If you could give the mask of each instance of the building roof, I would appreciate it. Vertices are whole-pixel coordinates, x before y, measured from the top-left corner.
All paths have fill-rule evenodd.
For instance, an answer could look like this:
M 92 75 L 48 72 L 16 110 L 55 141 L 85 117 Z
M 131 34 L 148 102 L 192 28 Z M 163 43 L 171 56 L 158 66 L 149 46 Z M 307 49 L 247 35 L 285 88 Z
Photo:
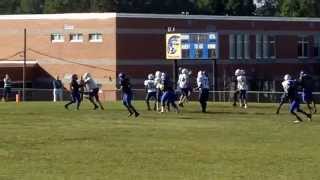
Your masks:
M 137 18 L 160 19 L 180 19 L 201 20 L 226 20 L 249 21 L 275 21 L 298 22 L 320 22 L 320 18 L 309 18 L 287 17 L 269 17 L 247 16 L 224 16 L 202 15 L 194 15 L 172 14 L 149 14 L 127 13 L 121 13 L 108 12 L 104 13 L 77 13 L 55 14 L 36 14 L 14 15 L 0 15 L 0 20 L 58 20 L 79 20 L 102 19 L 106 19 L 118 17 L 123 18 Z
M 117 13 L 116 15 L 117 17 L 130 18 L 144 18 L 165 19 L 181 19 L 202 20 L 228 20 L 249 21 L 277 21 L 298 22 L 320 22 L 320 18 L 310 18 L 290 17 L 272 17 L 252 16 L 224 16 L 204 15 L 194 15 L 174 14 L 143 14 L 123 13 Z
M 82 20 L 101 19 L 105 19 L 114 18 L 116 17 L 116 13 L 68 13 L 64 14 L 29 14 L 9 15 L 0 15 L 0 20 L 65 20 Z

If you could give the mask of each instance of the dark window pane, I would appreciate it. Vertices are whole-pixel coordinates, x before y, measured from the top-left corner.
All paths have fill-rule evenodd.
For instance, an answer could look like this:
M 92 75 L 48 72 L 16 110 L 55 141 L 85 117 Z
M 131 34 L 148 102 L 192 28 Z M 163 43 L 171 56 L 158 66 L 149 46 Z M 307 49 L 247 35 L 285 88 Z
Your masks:
M 302 57 L 303 55 L 303 48 L 302 43 L 298 43 L 298 57 Z
M 310 56 L 309 55 L 309 46 L 306 42 L 306 44 L 304 44 L 304 52 L 303 56 L 306 57 Z
M 270 43 L 269 48 L 269 57 L 275 57 L 275 50 L 276 46 L 275 48 L 275 43 Z

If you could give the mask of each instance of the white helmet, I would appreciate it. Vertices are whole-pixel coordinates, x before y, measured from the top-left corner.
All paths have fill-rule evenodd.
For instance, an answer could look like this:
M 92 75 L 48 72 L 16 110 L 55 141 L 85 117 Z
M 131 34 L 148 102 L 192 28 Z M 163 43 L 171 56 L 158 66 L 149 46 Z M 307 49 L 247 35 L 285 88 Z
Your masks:
M 290 80 L 291 80 L 291 76 L 288 74 L 287 73 L 284 77 L 284 79 L 285 81 Z
M 202 77 L 203 76 L 203 72 L 201 71 L 202 70 L 198 71 L 198 77 Z
M 239 76 L 241 72 L 241 70 L 240 69 L 236 69 L 235 74 L 235 76 Z
M 149 80 L 153 80 L 154 79 L 154 75 L 153 74 L 149 74 L 148 77 Z
M 181 72 L 183 73 L 181 74 L 187 74 L 188 72 L 189 71 L 185 68 L 184 69 L 183 68 Z
M 162 72 L 161 74 L 161 78 L 163 81 L 166 77 L 166 73 Z
M 87 74 L 86 72 L 83 76 L 83 79 L 90 79 L 91 78 L 91 74 L 87 72 Z
M 160 71 L 156 71 L 155 73 L 155 77 L 160 78 L 161 76 L 161 72 Z

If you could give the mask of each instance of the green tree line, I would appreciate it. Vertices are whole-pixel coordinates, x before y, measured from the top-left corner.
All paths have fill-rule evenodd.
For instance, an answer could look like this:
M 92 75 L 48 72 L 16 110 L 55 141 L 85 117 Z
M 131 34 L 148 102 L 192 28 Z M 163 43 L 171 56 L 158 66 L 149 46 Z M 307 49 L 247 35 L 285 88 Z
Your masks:
M 320 17 L 320 0 L 239 0 L 0 0 L 0 14 L 31 14 L 54 13 L 102 12 L 116 12 L 139 13 L 161 13 L 180 14 L 183 12 L 187 12 L 190 14 L 226 15 L 241 16 L 278 16 L 301 17 Z

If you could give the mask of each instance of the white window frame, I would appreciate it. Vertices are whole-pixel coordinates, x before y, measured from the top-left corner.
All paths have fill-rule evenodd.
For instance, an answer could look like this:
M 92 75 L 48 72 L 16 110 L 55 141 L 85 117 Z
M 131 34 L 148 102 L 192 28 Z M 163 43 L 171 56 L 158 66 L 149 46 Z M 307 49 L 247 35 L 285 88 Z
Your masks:
M 302 56 L 299 56 L 299 54 L 298 55 L 298 59 L 305 59 L 309 58 L 310 54 L 309 53 L 310 44 L 309 46 L 308 36 L 299 36 L 298 39 L 299 39 L 298 42 L 298 47 L 299 48 L 299 44 L 303 45 L 302 46 Z M 307 56 L 304 56 L 306 49 L 305 50 L 305 45 L 308 45 L 307 52 Z M 298 54 L 299 52 L 299 50 L 300 49 L 298 49 Z
M 90 33 L 89 36 L 89 42 L 99 43 L 103 42 L 103 34 L 101 33 Z M 100 34 L 101 38 L 97 38 Z M 96 38 L 91 38 L 94 37 Z
M 277 51 L 276 46 L 276 36 L 274 35 L 270 35 L 261 33 L 257 33 L 259 34 L 256 34 L 256 59 L 260 60 L 267 59 L 276 59 L 277 54 L 276 56 Z M 270 53 L 270 49 L 273 48 L 274 53 L 272 56 Z M 272 41 L 271 39 L 272 37 Z
M 51 36 L 51 42 L 54 43 L 61 43 L 65 41 L 65 37 L 63 33 L 52 33 Z M 60 37 L 58 39 L 54 38 L 56 37 Z
M 314 51 L 316 47 L 318 49 L 316 49 L 318 54 L 317 57 L 314 53 L 314 57 L 317 59 L 319 59 L 320 57 L 320 34 L 316 34 L 315 36 L 314 34 Z
M 73 43 L 80 43 L 84 41 L 83 36 L 83 34 L 81 33 L 71 33 L 70 36 L 70 42 Z M 73 37 L 76 37 L 74 40 Z

